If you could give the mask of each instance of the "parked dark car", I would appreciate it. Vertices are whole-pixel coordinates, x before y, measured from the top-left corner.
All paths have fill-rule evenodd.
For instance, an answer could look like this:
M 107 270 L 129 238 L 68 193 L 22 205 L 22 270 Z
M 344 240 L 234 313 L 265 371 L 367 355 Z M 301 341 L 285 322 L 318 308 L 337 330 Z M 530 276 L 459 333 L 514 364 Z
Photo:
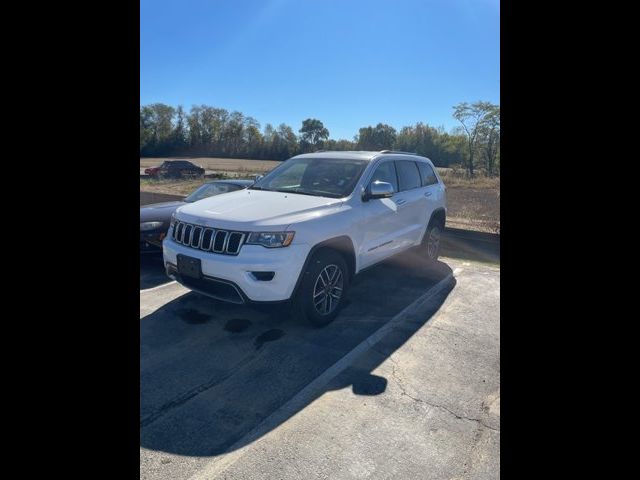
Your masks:
M 145 205 L 140 207 L 140 252 L 160 252 L 162 247 L 162 242 L 169 228 L 171 216 L 176 209 L 180 206 L 213 196 L 246 188 L 255 182 L 252 180 L 217 180 L 202 185 L 182 201 L 167 202 Z
M 158 179 L 163 178 L 174 178 L 197 177 L 203 176 L 206 170 L 188 161 L 180 160 L 166 160 L 158 167 L 152 167 L 145 169 L 145 174 L 148 174 L 150 177 Z

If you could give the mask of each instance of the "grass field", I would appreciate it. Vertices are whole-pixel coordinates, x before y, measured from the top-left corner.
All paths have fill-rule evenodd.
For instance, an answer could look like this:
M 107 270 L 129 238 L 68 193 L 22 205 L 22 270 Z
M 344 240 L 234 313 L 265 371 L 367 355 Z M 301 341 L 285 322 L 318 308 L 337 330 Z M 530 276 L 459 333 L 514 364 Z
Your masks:
M 491 177 L 477 176 L 471 179 L 466 176 L 464 171 L 453 169 L 437 169 L 447 188 L 448 210 L 447 225 L 451 227 L 495 233 L 499 233 L 500 219 L 500 177 Z M 222 178 L 252 178 L 257 174 L 262 174 L 272 169 L 281 162 L 276 161 L 260 160 L 245 160 L 222 158 L 206 158 L 189 158 L 194 164 L 215 172 Z M 161 193 L 186 196 L 207 180 L 198 179 L 194 180 L 153 180 L 146 178 L 140 178 L 140 191 Z M 140 169 L 161 164 L 164 159 L 156 159 L 146 158 L 140 160 Z

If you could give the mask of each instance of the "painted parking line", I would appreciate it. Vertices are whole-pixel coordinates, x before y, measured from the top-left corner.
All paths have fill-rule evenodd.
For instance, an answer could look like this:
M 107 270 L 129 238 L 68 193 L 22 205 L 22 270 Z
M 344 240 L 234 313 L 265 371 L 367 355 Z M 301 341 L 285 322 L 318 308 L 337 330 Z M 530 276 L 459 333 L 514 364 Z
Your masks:
M 142 289 L 141 288 L 140 293 L 144 293 L 149 292 L 160 289 L 173 284 L 174 284 L 178 283 L 174 280 L 157 286 L 146 289 Z

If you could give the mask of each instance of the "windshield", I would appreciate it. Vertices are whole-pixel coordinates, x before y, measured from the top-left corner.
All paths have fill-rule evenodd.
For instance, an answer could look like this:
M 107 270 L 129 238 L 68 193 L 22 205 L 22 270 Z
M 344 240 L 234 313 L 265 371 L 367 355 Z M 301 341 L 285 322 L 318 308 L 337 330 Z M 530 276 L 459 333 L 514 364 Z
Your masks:
M 316 196 L 324 196 L 334 198 L 341 198 L 350 195 L 366 166 L 368 162 L 364 160 L 317 158 L 300 158 L 288 160 L 256 182 L 250 189 L 295 193 Z
M 233 191 L 241 189 L 241 187 L 230 184 L 224 183 L 208 183 L 210 184 L 205 184 L 200 187 L 187 197 L 186 197 L 184 201 L 189 203 L 193 202 L 216 195 Z

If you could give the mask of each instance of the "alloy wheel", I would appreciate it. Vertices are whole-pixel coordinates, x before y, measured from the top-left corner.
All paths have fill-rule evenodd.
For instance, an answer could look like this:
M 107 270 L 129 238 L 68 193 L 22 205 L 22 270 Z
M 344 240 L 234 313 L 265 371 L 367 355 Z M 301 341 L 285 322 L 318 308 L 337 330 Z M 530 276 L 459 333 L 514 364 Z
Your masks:
M 427 254 L 430 259 L 434 259 L 437 258 L 438 251 L 441 235 L 439 227 L 435 226 L 430 230 L 429 235 L 427 241 Z
M 343 292 L 344 284 L 344 278 L 341 270 L 335 263 L 327 266 L 321 271 L 316 280 L 313 291 L 313 304 L 317 313 L 323 316 L 331 314 L 337 307 L 340 301 Z

